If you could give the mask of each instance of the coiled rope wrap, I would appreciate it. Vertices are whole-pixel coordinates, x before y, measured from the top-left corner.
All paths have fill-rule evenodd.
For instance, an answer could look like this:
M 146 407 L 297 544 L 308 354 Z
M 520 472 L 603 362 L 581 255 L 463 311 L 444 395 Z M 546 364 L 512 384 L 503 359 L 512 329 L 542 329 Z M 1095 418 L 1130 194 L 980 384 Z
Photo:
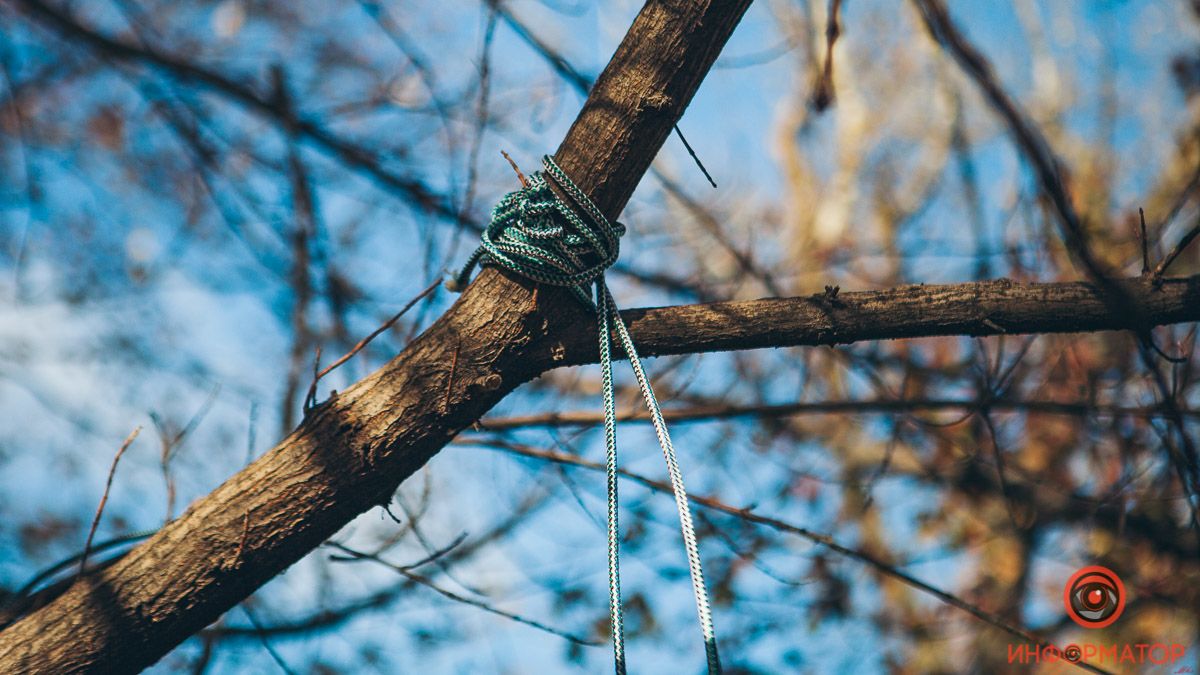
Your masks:
M 602 281 L 604 271 L 618 259 L 620 238 L 626 231 L 621 223 L 610 223 L 593 203 L 549 157 L 545 156 L 542 161 L 545 169 L 529 178 L 524 188 L 507 194 L 493 209 L 490 222 L 482 235 L 481 243 L 455 278 L 450 290 L 458 290 L 466 286 L 475 265 L 494 265 L 541 283 L 572 288 L 585 304 L 593 305 L 587 286 L 594 281 Z M 587 221 L 571 206 L 561 201 L 550 185 L 548 178 L 588 216 Z
M 619 257 L 619 241 L 626 228 L 618 222 L 611 223 L 587 196 L 548 155 L 543 157 L 543 171 L 534 174 L 523 189 L 509 193 L 493 209 L 491 221 L 482 236 L 482 242 L 449 286 L 453 290 L 464 289 L 476 265 L 494 265 L 541 283 L 571 288 L 578 298 L 597 312 L 605 426 L 606 454 L 608 560 L 610 607 L 616 673 L 623 675 L 626 671 L 620 585 L 615 401 L 612 374 L 612 335 L 614 328 L 632 367 L 647 406 L 666 463 L 677 506 L 710 675 L 721 671 L 711 614 L 689 503 L 674 449 L 656 399 L 632 341 L 604 280 L 604 272 Z M 569 205 L 552 189 L 550 181 L 574 203 Z

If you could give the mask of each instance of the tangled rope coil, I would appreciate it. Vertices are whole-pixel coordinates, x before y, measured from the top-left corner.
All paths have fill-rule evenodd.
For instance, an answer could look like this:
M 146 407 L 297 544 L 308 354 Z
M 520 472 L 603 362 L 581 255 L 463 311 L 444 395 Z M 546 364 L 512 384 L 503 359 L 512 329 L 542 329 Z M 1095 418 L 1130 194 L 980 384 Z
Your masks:
M 666 463 L 677 506 L 710 675 L 721 671 L 711 614 L 689 503 L 674 449 L 656 399 L 632 341 L 605 282 L 604 273 L 619 257 L 619 242 L 626 229 L 620 222 L 611 223 L 587 196 L 548 155 L 542 158 L 544 170 L 533 175 L 523 189 L 509 193 L 494 208 L 480 245 L 448 286 L 453 291 L 464 289 L 476 265 L 494 265 L 541 283 L 570 288 L 581 301 L 597 311 L 606 441 L 607 521 L 610 610 L 616 673 L 623 675 L 626 671 L 620 585 L 615 401 L 612 373 L 612 335 L 614 328 L 632 367 L 647 406 Z M 572 203 L 566 204 L 551 186 L 550 180 Z

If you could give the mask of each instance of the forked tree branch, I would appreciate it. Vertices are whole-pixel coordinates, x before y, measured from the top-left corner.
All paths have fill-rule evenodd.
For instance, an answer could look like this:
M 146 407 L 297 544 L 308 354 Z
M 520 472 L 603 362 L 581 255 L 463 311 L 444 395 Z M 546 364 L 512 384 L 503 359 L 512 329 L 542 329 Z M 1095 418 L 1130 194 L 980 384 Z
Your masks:
M 461 429 L 477 419 L 515 387 L 539 374 L 554 352 L 557 337 L 577 331 L 588 315 L 565 289 L 543 288 L 535 297 L 531 285 L 486 269 L 447 313 L 386 366 L 310 412 L 298 428 L 270 452 L 233 477 L 111 567 L 80 579 L 63 596 L 0 632 L 0 672 L 133 672 L 150 664 L 323 542 L 358 514 L 389 501 L 400 482 L 423 465 Z M 558 163 L 610 218 L 617 217 L 749 4 L 749 0 L 650 0 L 635 20 L 555 155 Z M 180 71 L 210 86 L 224 89 L 228 84 L 185 69 Z M 21 2 L 69 31 L 36 0 Z M 247 96 L 243 102 L 268 114 L 258 98 Z

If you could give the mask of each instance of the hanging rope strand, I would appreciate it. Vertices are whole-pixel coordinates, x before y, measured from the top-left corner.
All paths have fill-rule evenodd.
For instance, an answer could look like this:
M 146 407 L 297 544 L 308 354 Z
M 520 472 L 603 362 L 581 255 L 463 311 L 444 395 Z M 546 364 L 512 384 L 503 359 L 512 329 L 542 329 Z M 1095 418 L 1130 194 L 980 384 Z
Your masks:
M 601 313 L 610 313 L 615 319 L 614 323 L 623 348 L 628 356 L 648 409 L 666 464 L 677 507 L 706 654 L 709 673 L 720 673 L 720 667 L 714 630 L 690 506 L 675 452 L 657 401 L 628 331 L 606 286 L 602 280 L 597 282 L 606 306 Z M 615 418 L 606 416 L 606 427 L 615 428 Z M 610 478 L 615 484 L 615 471 Z
M 606 287 L 601 283 L 597 283 L 597 291 L 603 295 L 596 300 L 599 331 L 599 348 L 602 376 L 602 385 L 605 426 L 606 460 L 607 534 L 611 630 L 613 637 L 615 668 L 617 675 L 625 675 L 626 669 L 624 650 L 623 614 L 621 603 L 619 560 L 618 477 L 617 468 L 615 396 L 612 375 L 610 314 L 607 310 Z
M 609 221 L 592 201 L 549 156 L 543 156 L 543 170 L 532 175 L 525 188 L 508 194 L 497 204 L 477 250 L 448 287 L 457 291 L 465 287 L 476 265 L 495 265 L 540 283 L 570 288 L 579 299 L 596 310 L 605 420 L 608 559 L 610 611 L 616 674 L 626 675 L 619 566 L 619 535 L 615 398 L 612 374 L 613 329 L 628 357 L 651 417 L 673 488 L 710 675 L 721 673 L 712 618 L 690 506 L 675 452 L 655 396 L 626 326 L 604 281 L 604 271 L 616 261 L 624 225 Z M 574 204 L 567 204 L 551 186 L 550 181 Z

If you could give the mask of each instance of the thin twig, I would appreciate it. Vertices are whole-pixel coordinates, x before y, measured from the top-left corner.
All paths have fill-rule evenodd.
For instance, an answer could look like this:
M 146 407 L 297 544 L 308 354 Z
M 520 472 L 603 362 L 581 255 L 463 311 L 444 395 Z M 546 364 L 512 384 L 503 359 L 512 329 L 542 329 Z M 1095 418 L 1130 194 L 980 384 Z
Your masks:
M 443 547 L 440 553 L 425 535 L 420 523 L 423 514 L 428 505 L 428 482 L 423 495 L 424 500 L 417 512 L 409 508 L 402 494 L 396 494 L 397 502 L 408 520 L 408 528 L 426 553 L 428 557 L 422 561 L 408 565 L 410 570 L 418 565 L 433 561 L 446 577 L 465 589 L 479 596 L 485 596 L 486 592 L 464 580 L 454 573 L 449 565 L 444 564 L 441 558 L 449 550 L 456 546 L 458 542 L 453 542 L 449 547 Z M 467 533 L 462 533 L 458 541 L 465 537 Z
M 1147 332 L 1144 340 L 1145 344 L 1151 348 L 1155 353 L 1165 360 L 1173 364 L 1182 364 L 1186 363 L 1190 360 L 1188 356 L 1171 356 L 1158 346 L 1153 337 L 1152 333 Z
M 1161 221 L 1153 228 L 1156 232 L 1161 233 L 1172 223 L 1200 186 L 1200 162 L 1198 162 L 1192 175 L 1188 182 L 1180 192 L 1172 204 L 1167 210 Z
M 669 408 L 662 411 L 665 420 L 678 422 L 709 421 L 749 417 L 770 418 L 800 415 L 851 414 L 888 414 L 927 411 L 964 410 L 972 413 L 981 409 L 985 403 L 977 399 L 868 399 L 864 400 L 837 400 L 790 403 L 770 405 L 704 404 L 683 408 Z M 1122 406 L 1083 402 L 997 398 L 986 401 L 986 406 L 993 410 L 1020 411 L 1053 415 L 1074 416 L 1100 415 L 1110 417 L 1157 418 L 1167 414 L 1159 405 L 1137 406 Z M 542 413 L 522 416 L 483 418 L 473 428 L 477 431 L 495 431 L 520 428 L 588 427 L 601 424 L 604 418 L 601 413 L 583 410 Z M 650 413 L 640 410 L 630 410 L 617 413 L 617 422 L 649 422 Z M 1187 417 L 1200 419 L 1200 410 L 1184 409 L 1180 412 Z
M 1173 249 L 1167 254 L 1154 270 L 1153 276 L 1153 280 L 1156 286 L 1161 285 L 1163 276 L 1166 270 L 1200 234 L 1200 219 L 1197 224 L 1183 236 Z
M 0 608 L 6 608 L 10 603 L 28 596 L 34 593 L 42 582 L 76 564 L 84 556 L 82 551 L 59 561 L 54 564 L 39 571 L 9 598 L 4 603 L 0 603 Z M 147 530 L 124 535 L 96 543 L 92 547 L 90 553 L 94 554 L 129 543 L 143 540 L 154 534 L 158 530 Z
M 407 564 L 402 567 L 409 571 L 441 559 L 459 546 L 467 538 L 468 533 L 463 531 L 448 544 L 438 549 L 428 551 L 427 556 L 412 563 Z M 360 553 L 346 556 L 329 555 L 329 560 L 337 562 L 357 562 L 371 559 L 379 554 Z M 326 545 L 341 549 L 345 547 L 341 545 L 331 542 Z
M 353 357 L 379 335 L 387 330 L 409 311 L 415 304 L 433 292 L 441 283 L 440 279 L 433 283 L 412 299 L 396 314 L 370 334 L 358 342 L 352 349 L 319 372 L 315 373 L 307 395 L 306 400 L 311 401 L 315 407 L 317 384 L 321 379 Z
M 677 123 L 674 127 L 674 131 L 683 144 L 686 150 L 697 166 L 701 171 L 711 186 L 715 189 L 718 187 L 715 181 L 700 159 L 695 151 L 682 132 Z
M 302 140 L 298 128 L 299 113 L 294 104 L 283 66 L 277 63 L 270 68 L 271 100 L 280 112 L 287 138 L 286 175 L 291 194 L 291 208 L 294 221 L 287 234 L 291 252 L 288 280 L 291 292 L 290 323 L 292 331 L 292 344 L 282 406 L 281 429 L 286 432 L 294 426 L 295 398 L 302 383 L 302 364 L 309 346 L 317 342 L 312 316 L 316 290 L 314 277 L 322 228 L 317 201 L 317 192 L 298 146 Z M 301 406 L 306 416 L 310 409 L 309 400 L 306 396 Z M 315 359 L 319 361 L 321 348 L 318 344 Z
M 322 349 L 318 344 L 315 349 L 312 367 L 312 380 L 308 391 L 305 396 L 304 409 L 306 415 L 310 410 L 316 406 L 316 384 L 320 378 L 320 364 Z
M 461 207 L 464 212 L 469 212 L 473 208 L 478 181 L 479 157 L 485 132 L 491 120 L 490 104 L 491 96 L 492 48 L 497 20 L 497 14 L 493 7 L 488 13 L 484 31 L 481 40 L 478 59 L 479 63 L 478 92 L 473 132 L 468 153 L 466 185 Z
M 475 607 L 496 615 L 565 639 L 577 645 L 590 647 L 601 646 L 601 643 L 561 630 L 532 619 L 494 607 L 484 602 L 463 596 L 442 588 L 427 578 L 412 572 L 406 567 L 393 564 L 371 554 L 355 550 L 344 545 L 330 542 L 329 545 L 353 557 L 372 561 L 390 569 L 415 582 L 426 586 L 448 599 Z
M 453 106 L 439 94 L 437 79 L 428 59 L 412 42 L 400 25 L 380 3 L 368 0 L 359 0 L 358 4 L 365 14 L 370 17 L 411 65 L 429 96 L 432 103 L 437 112 L 445 138 L 446 146 L 453 156 L 456 145 L 455 138 L 451 124 Z
M 122 456 L 139 434 L 142 428 L 138 426 L 129 434 L 116 453 L 107 476 L 106 485 L 92 522 L 79 563 L 78 578 L 83 576 L 95 533 L 107 501 L 117 466 Z
M 386 514 L 395 524 L 399 525 L 403 525 L 403 521 L 398 517 L 391 511 L 390 504 L 383 504 L 381 507 L 384 514 Z
M 216 400 L 221 388 L 219 383 L 214 386 L 206 400 L 181 429 L 172 434 L 166 422 L 154 411 L 148 413 L 160 438 L 160 466 L 165 486 L 167 505 L 164 525 L 172 520 L 176 494 L 175 482 L 170 473 L 170 463 L 182 448 L 186 440 L 208 414 Z
M 276 651 L 270 643 L 264 630 L 248 606 L 242 603 L 241 608 L 249 621 L 256 631 L 263 646 L 280 669 L 287 675 L 294 675 L 294 672 Z
M 1139 207 L 1140 231 L 1140 238 L 1142 258 L 1142 276 L 1150 274 L 1147 231 L 1146 226 L 1145 216 L 1143 208 Z
M 427 564 L 436 561 L 440 562 L 443 557 L 456 548 L 467 538 L 468 533 L 465 531 L 460 533 L 457 537 L 444 547 L 428 552 L 425 558 L 420 559 L 407 565 L 410 570 Z
M 998 483 L 1003 501 L 1011 524 L 1018 529 L 1027 529 L 1017 517 L 1017 512 L 1014 507 L 1017 502 L 1008 482 L 1005 471 L 1004 452 L 1000 445 L 998 434 L 990 414 L 990 409 L 985 406 L 980 411 L 980 417 L 988 434 L 994 459 Z
M 568 82 L 581 94 L 586 96 L 591 88 L 594 79 L 582 73 L 536 35 L 510 12 L 501 0 L 483 0 L 487 5 L 502 18 L 517 35 L 546 61 L 557 74 Z M 717 188 L 717 184 L 679 128 L 678 123 L 672 128 L 694 162 L 714 189 Z
M 526 177 L 520 169 L 517 164 L 507 152 L 501 149 L 501 153 L 515 172 L 523 188 L 529 188 L 529 183 Z

